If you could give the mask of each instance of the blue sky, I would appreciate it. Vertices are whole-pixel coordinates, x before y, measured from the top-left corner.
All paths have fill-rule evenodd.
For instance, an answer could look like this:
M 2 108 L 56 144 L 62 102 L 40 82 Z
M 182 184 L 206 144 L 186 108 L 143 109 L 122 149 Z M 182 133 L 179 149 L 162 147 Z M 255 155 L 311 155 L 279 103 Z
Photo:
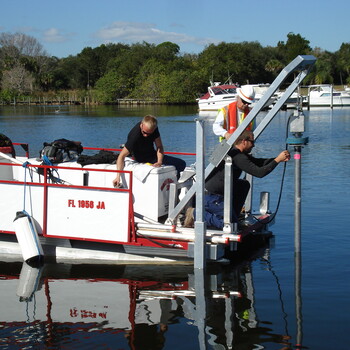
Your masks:
M 130 44 L 144 41 L 157 44 L 168 40 L 179 45 L 182 53 L 200 53 L 209 43 L 253 41 L 258 41 L 263 46 L 276 46 L 279 41 L 286 41 L 288 32 L 299 34 L 309 41 L 312 48 L 318 47 L 333 52 L 337 51 L 343 42 L 350 42 L 350 29 L 348 23 L 350 8 L 350 0 L 325 1 L 303 0 L 280 1 L 274 0 L 253 0 L 242 2 L 234 0 L 219 1 L 209 0 L 56 0 L 0 0 L 1 10 L 0 32 L 20 32 L 35 37 L 50 55 L 61 57 L 78 54 L 84 47 L 96 47 L 104 43 L 123 43 Z

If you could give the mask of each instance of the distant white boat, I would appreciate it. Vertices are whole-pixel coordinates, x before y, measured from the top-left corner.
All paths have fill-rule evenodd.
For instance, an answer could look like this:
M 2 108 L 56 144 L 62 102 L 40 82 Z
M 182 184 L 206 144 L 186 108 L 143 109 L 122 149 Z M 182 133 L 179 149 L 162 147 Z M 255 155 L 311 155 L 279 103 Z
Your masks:
M 216 111 L 221 108 L 235 101 L 237 97 L 237 89 L 239 86 L 232 84 L 221 84 L 219 81 L 214 83 L 208 87 L 208 92 L 199 98 L 197 98 L 198 105 L 199 111 Z M 252 86 L 255 92 L 255 100 L 253 103 L 253 105 L 257 103 L 270 86 L 270 84 L 247 84 Z M 275 102 L 278 96 L 274 96 L 270 98 L 265 107 L 269 106 Z
M 237 90 L 238 86 L 231 84 L 222 84 L 219 82 L 214 82 L 208 88 L 208 92 L 199 98 L 197 98 L 198 105 L 199 111 L 216 111 L 221 108 L 235 101 L 237 96 Z
M 310 85 L 308 88 L 309 106 L 350 106 L 350 92 L 348 89 L 340 91 L 334 90 L 332 85 Z
M 255 92 L 255 99 L 253 103 L 254 106 L 262 97 L 267 91 L 269 89 L 270 85 L 271 84 L 266 83 L 263 83 L 259 84 L 250 84 L 253 88 Z M 264 108 L 268 108 L 269 107 L 277 101 L 277 94 L 274 94 L 267 102 L 264 107 Z
M 307 103 L 307 97 L 302 95 L 301 94 L 297 92 L 293 92 L 289 98 L 287 100 L 285 104 L 285 108 L 289 109 L 292 108 L 296 108 L 298 104 L 299 105 L 302 105 L 306 103 Z M 284 95 L 284 91 L 280 91 L 276 94 L 277 96 L 277 100 Z

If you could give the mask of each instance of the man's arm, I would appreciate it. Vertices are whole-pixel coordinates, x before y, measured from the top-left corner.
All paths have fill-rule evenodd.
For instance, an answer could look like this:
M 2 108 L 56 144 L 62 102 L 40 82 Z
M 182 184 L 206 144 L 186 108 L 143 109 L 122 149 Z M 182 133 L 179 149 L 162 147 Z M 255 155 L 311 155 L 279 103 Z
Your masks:
M 230 135 L 224 127 L 223 128 L 224 122 L 224 113 L 222 109 L 220 109 L 216 117 L 212 127 L 213 131 L 215 135 L 223 137 L 226 139 L 228 139 L 229 138 L 231 134 Z
M 258 159 L 251 156 L 243 153 L 238 153 L 233 159 L 233 161 L 236 167 L 249 174 L 256 177 L 261 178 L 265 176 L 271 172 L 278 164 L 275 160 L 273 160 L 269 162 L 265 165 L 260 165 L 262 166 L 257 165 L 254 160 L 261 160 L 263 159 Z
M 125 159 L 130 153 L 126 147 L 124 147 L 118 156 L 117 160 L 116 165 L 117 170 L 123 170 L 125 165 Z M 119 187 L 120 185 L 120 174 L 119 171 L 116 175 L 116 177 L 113 181 L 113 186 L 115 187 Z
M 247 155 L 243 153 L 238 153 L 233 159 L 234 164 L 240 169 L 245 172 L 251 175 L 256 177 L 261 178 L 267 175 L 281 162 L 285 162 L 290 159 L 290 155 L 288 151 L 282 151 L 277 157 L 273 159 L 269 159 L 255 158 L 250 155 Z
M 157 158 L 157 162 L 152 165 L 155 167 L 160 167 L 163 163 L 164 154 L 164 150 L 162 142 L 161 137 L 159 137 L 154 140 L 156 146 Z

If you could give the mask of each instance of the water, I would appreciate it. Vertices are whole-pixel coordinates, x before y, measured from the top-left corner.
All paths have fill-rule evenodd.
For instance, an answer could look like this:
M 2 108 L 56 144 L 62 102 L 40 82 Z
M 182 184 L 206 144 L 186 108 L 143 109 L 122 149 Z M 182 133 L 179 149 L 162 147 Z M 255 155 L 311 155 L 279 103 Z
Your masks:
M 295 349 L 300 342 L 305 349 L 349 349 L 346 330 L 349 320 L 350 263 L 349 258 L 350 238 L 347 224 L 349 212 L 348 190 L 350 170 L 350 109 L 344 108 L 331 110 L 326 108 L 305 111 L 307 129 L 305 133 L 311 140 L 302 150 L 302 250 L 301 261 L 294 258 L 294 160 L 287 163 L 281 202 L 275 224 L 271 228 L 275 236 L 274 245 L 257 253 L 255 258 L 239 265 L 234 264 L 218 268 L 208 268 L 206 288 L 201 288 L 202 276 L 189 267 L 152 267 L 47 265 L 40 269 L 29 268 L 21 263 L 0 263 L 1 307 L 0 348 L 7 349 L 87 349 L 91 348 L 110 349 Z M 171 107 L 152 106 L 127 109 L 112 107 L 100 107 L 85 109 L 81 107 L 62 107 L 57 114 L 54 107 L 0 107 L 0 131 L 16 142 L 29 142 L 31 155 L 36 156 L 44 143 L 63 137 L 81 141 L 84 146 L 116 147 L 125 142 L 126 132 L 144 115 L 148 113 L 158 115 L 161 134 L 166 150 L 195 152 L 195 107 Z M 275 156 L 285 147 L 286 123 L 290 112 L 280 112 L 257 141 L 254 153 L 259 156 Z M 263 179 L 254 179 L 253 207 L 257 208 L 260 191 L 271 191 L 271 210 L 276 207 L 282 179 L 283 165 L 279 165 L 274 172 Z M 206 126 L 208 155 L 216 140 L 210 133 L 210 119 Z M 297 285 L 296 262 L 301 263 L 301 283 Z M 185 160 L 190 164 L 194 159 L 189 157 Z

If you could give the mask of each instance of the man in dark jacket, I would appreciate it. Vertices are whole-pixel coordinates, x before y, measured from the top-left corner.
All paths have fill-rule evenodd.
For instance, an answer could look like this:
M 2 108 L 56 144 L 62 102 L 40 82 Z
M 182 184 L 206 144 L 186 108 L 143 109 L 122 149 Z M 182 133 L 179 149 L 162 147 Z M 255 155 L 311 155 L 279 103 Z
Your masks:
M 288 150 L 282 151 L 276 158 L 255 158 L 250 153 L 254 146 L 255 141 L 253 132 L 246 130 L 238 137 L 228 154 L 232 158 L 233 178 L 233 205 L 235 221 L 236 223 L 243 206 L 250 188 L 250 184 L 247 180 L 239 178 L 243 171 L 253 176 L 261 178 L 267 175 L 281 162 L 285 162 L 290 160 L 290 154 Z M 207 178 L 205 188 L 209 192 L 205 197 L 205 219 L 207 225 L 219 228 L 223 228 L 223 213 L 225 164 L 224 159 L 212 172 Z M 188 212 L 186 216 L 191 215 L 190 210 Z

